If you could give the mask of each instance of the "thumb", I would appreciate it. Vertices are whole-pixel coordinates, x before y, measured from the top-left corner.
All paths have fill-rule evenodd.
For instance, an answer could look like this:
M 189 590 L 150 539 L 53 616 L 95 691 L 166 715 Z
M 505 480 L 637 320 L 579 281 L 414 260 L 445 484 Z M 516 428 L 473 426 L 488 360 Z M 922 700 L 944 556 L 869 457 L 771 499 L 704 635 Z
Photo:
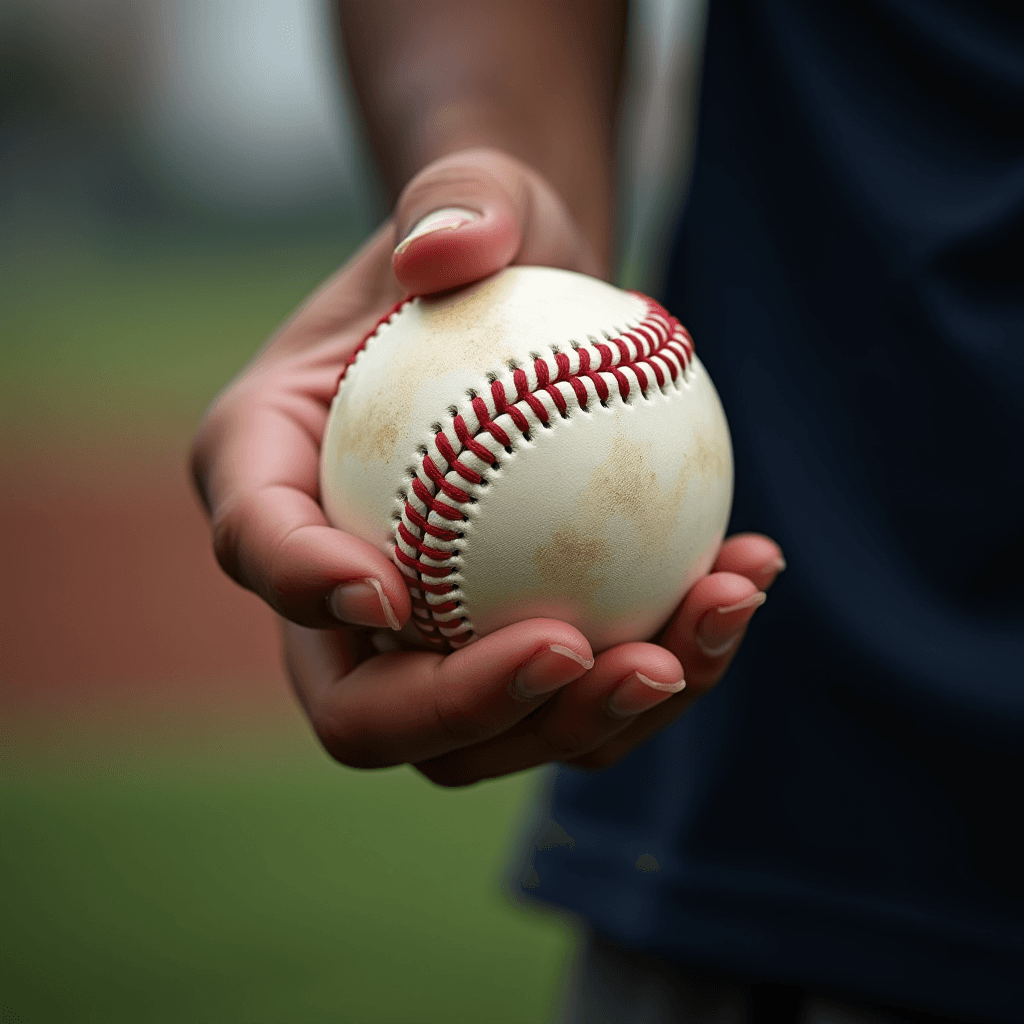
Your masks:
M 393 256 L 393 270 L 400 283 L 413 294 L 427 294 L 465 285 L 514 263 L 556 266 L 602 277 L 602 270 L 592 250 L 562 199 L 542 176 L 527 165 L 497 150 L 475 149 L 452 154 L 429 165 L 412 178 L 400 196 L 394 214 L 399 241 Z

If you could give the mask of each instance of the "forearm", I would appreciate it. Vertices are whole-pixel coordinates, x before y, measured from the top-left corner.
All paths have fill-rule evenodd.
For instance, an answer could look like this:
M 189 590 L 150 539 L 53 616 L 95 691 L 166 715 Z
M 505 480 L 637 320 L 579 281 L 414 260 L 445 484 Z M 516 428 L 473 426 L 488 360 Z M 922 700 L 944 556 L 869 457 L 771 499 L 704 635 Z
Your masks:
M 602 261 L 607 263 L 611 243 L 615 150 L 614 128 L 625 37 L 626 0 L 467 0 L 339 0 L 342 34 L 355 89 L 386 186 L 392 199 L 415 172 L 435 158 L 472 146 L 492 146 L 503 149 L 539 170 L 558 190 Z

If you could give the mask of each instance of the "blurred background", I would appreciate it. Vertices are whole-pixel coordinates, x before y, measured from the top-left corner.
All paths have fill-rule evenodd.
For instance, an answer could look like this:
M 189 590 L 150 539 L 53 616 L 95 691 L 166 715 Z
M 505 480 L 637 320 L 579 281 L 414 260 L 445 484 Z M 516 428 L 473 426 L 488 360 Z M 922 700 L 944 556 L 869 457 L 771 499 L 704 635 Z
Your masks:
M 451 792 L 437 790 L 406 768 L 365 774 L 332 764 L 307 730 L 280 671 L 274 617 L 218 571 L 185 468 L 188 441 L 206 405 L 296 304 L 346 257 L 386 213 L 347 93 L 330 6 L 317 0 L 0 0 L 0 546 L 2 756 L 0 1019 L 6 1021 L 540 1021 L 549 1019 L 571 933 L 560 919 L 512 905 L 501 881 L 523 837 L 541 772 Z M 632 11 L 630 74 L 623 109 L 619 282 L 655 292 L 688 164 L 704 14 L 700 0 L 641 0 Z

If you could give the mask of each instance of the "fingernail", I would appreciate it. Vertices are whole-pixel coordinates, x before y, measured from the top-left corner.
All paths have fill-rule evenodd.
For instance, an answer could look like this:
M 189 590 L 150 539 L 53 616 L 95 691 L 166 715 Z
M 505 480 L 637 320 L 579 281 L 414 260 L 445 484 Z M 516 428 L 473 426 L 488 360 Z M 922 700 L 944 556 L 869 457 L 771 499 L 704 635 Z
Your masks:
M 511 693 L 515 700 L 528 701 L 552 692 L 580 677 L 594 665 L 593 659 L 588 659 L 561 645 L 551 645 L 535 655 L 521 667 L 514 678 L 511 688 Z
M 771 583 L 787 568 L 787 564 L 784 558 L 780 556 L 763 565 L 757 569 L 755 575 L 767 585 Z
M 435 211 L 420 219 L 398 245 L 394 251 L 396 255 L 402 254 L 413 241 L 430 233 L 446 229 L 451 230 L 457 229 L 463 225 L 480 219 L 481 214 L 464 208 L 454 207 L 447 207 Z
M 667 683 L 656 681 L 638 672 L 634 672 L 620 683 L 608 699 L 606 709 L 611 716 L 617 718 L 626 718 L 635 716 L 661 703 L 673 694 L 677 693 L 685 688 L 685 678 Z
M 371 578 L 340 584 L 328 596 L 328 606 L 332 614 L 342 622 L 352 625 L 387 627 L 396 631 L 400 629 L 399 621 L 378 580 Z
M 700 651 L 707 657 L 716 658 L 725 655 L 736 645 L 757 608 L 766 602 L 767 596 L 763 591 L 758 591 L 747 598 L 732 605 L 720 606 L 706 613 L 697 624 L 695 632 L 695 642 Z

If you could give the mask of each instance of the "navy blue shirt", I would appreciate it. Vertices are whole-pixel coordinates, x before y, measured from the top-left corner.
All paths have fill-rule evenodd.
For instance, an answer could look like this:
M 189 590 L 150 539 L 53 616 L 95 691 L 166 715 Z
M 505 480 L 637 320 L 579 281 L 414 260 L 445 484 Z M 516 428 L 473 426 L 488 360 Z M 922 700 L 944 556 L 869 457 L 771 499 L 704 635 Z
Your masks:
M 1022 836 L 1024 720 L 1024 18 L 974 0 L 711 0 L 694 181 L 675 249 L 665 303 L 690 328 L 729 415 L 737 460 L 733 530 L 760 530 L 778 539 L 789 562 L 722 685 L 675 725 L 601 776 L 561 770 L 524 884 L 526 893 L 580 912 L 611 939 L 674 958 L 972 1019 L 1017 1022 L 1024 1006 L 1024 843 Z

